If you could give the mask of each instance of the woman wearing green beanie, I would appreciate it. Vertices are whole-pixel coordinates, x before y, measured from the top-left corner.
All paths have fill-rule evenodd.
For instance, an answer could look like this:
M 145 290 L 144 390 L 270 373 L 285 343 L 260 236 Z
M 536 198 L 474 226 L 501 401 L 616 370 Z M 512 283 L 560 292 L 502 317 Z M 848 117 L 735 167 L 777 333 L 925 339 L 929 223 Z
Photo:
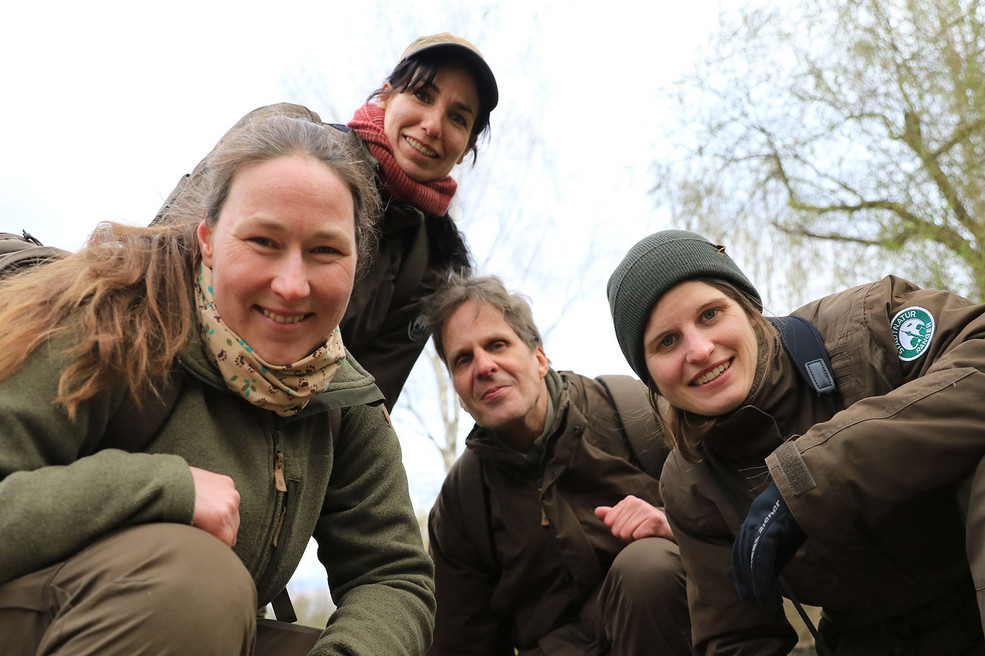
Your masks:
M 818 652 L 842 655 L 910 654 L 965 655 L 985 653 L 975 589 L 985 583 L 979 506 L 976 467 L 985 450 L 985 308 L 947 291 L 926 290 L 893 276 L 816 300 L 793 313 L 815 325 L 829 356 L 836 391 L 824 399 L 799 376 L 773 325 L 764 317 L 761 296 L 722 246 L 691 232 L 670 229 L 645 237 L 628 252 L 608 281 L 608 297 L 617 339 L 630 366 L 650 386 L 652 402 L 674 450 L 661 476 L 661 494 L 685 564 L 694 643 L 698 654 L 769 655 L 790 653 L 797 639 L 782 610 L 780 593 L 823 608 Z

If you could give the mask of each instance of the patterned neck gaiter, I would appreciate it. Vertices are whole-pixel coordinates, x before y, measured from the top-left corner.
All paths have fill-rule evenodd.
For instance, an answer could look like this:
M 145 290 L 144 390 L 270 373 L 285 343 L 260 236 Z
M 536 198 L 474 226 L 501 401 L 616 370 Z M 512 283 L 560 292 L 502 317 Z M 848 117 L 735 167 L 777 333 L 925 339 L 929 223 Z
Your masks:
M 202 263 L 195 285 L 195 299 L 201 334 L 208 357 L 217 368 L 229 388 L 257 407 L 271 410 L 284 417 L 293 415 L 303 409 L 310 399 L 325 389 L 341 365 L 345 354 L 339 329 L 335 329 L 326 342 L 312 353 L 296 362 L 285 366 L 271 365 L 262 360 L 243 340 L 224 324 L 215 307 L 212 290 L 212 271 Z

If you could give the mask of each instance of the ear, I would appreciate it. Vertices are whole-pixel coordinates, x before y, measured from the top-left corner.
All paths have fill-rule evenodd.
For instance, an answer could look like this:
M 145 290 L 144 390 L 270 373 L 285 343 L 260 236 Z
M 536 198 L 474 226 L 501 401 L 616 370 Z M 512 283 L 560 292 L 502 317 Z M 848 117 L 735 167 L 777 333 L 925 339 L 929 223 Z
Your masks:
M 379 108 L 385 110 L 387 106 L 388 100 L 392 93 L 392 87 L 389 82 L 385 82 L 380 93 L 379 94 L 376 103 Z
M 213 259 L 213 233 L 212 229 L 208 224 L 204 218 L 199 225 L 197 232 L 198 241 L 203 263 L 208 267 L 212 269 Z
M 545 378 L 549 369 L 549 362 L 545 352 L 542 346 L 538 346 L 535 352 L 535 356 L 538 362 L 538 374 L 541 379 Z
M 457 164 L 461 165 L 467 155 L 472 149 L 474 147 L 477 140 L 477 135 L 473 135 L 470 139 L 466 148 L 460 158 L 458 159 Z

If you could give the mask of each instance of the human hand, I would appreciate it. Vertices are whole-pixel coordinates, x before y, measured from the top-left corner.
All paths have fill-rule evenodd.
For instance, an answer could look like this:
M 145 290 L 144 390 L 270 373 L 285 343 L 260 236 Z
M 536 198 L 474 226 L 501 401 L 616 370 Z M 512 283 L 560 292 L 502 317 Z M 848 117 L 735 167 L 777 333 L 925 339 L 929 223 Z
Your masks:
M 777 582 L 778 574 L 792 558 L 806 537 L 780 494 L 775 482 L 771 482 L 768 487 L 754 500 L 734 542 L 732 553 L 733 580 L 739 597 L 745 600 L 754 600 L 764 607 L 772 609 L 778 608 L 782 602 Z
M 195 503 L 192 524 L 216 537 L 231 548 L 235 545 L 240 522 L 239 506 L 240 496 L 231 477 L 190 466 L 195 488 Z
M 600 506 L 595 509 L 595 515 L 612 531 L 613 535 L 627 543 L 646 537 L 660 537 L 673 540 L 673 533 L 663 511 L 647 502 L 632 495 L 628 495 L 613 507 Z

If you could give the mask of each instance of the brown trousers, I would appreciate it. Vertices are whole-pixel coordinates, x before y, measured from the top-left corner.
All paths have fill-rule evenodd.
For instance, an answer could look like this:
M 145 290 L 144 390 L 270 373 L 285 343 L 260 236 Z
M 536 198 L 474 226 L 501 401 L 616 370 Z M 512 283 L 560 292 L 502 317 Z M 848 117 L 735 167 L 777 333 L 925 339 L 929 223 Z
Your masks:
M 677 544 L 661 538 L 645 538 L 628 544 L 616 557 L 596 596 L 585 603 L 580 622 L 561 627 L 541 639 L 536 649 L 522 651 L 520 656 L 683 656 L 692 654 L 689 617 L 686 594 L 685 576 Z
M 106 656 L 144 654 L 205 656 L 271 654 L 282 656 L 305 656 L 318 637 L 320 630 L 263 620 L 258 634 L 256 614 L 256 589 L 249 574 L 233 551 L 205 531 L 185 525 L 158 523 L 119 530 L 90 545 L 71 558 L 0 586 L 0 651 L 4 656 L 97 655 Z
M 616 558 L 602 586 L 600 593 L 600 607 L 605 633 L 610 641 L 610 656 L 633 656 L 638 655 L 661 656 L 682 656 L 693 653 L 691 646 L 691 628 L 687 602 L 685 576 L 677 544 L 661 538 L 646 538 L 629 544 Z

